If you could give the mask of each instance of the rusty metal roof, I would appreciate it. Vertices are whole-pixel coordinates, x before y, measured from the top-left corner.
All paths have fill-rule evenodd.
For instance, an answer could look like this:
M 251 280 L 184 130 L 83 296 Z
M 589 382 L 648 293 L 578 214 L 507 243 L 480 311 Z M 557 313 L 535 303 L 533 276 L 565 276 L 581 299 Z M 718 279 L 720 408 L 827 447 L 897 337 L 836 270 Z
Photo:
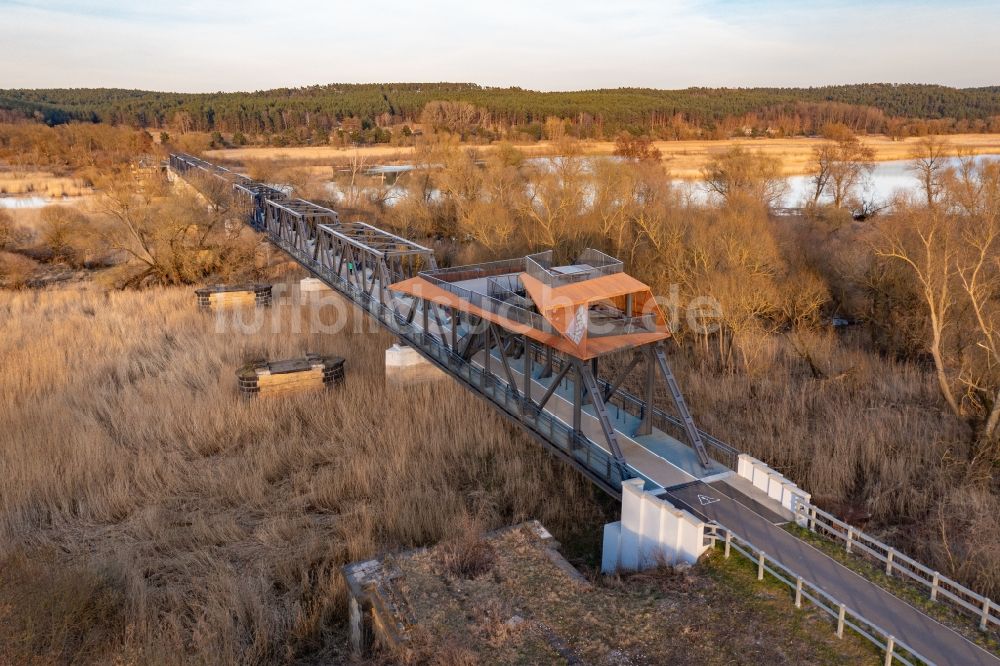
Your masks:
M 617 274 L 554 288 L 548 287 L 535 279 L 536 284 L 554 291 L 574 287 L 563 294 L 571 299 L 564 302 L 561 309 L 552 308 L 551 313 L 554 332 L 549 332 L 514 320 L 502 314 L 480 306 L 419 276 L 390 285 L 390 289 L 395 292 L 429 300 L 435 303 L 455 308 L 494 323 L 515 333 L 522 334 L 564 353 L 585 360 L 613 352 L 665 339 L 670 336 L 661 311 L 657 307 L 647 286 L 630 276 Z M 623 297 L 628 294 L 637 294 L 651 301 L 657 325 L 655 331 L 645 331 L 597 337 L 584 336 L 576 342 L 566 333 L 565 318 L 559 317 L 558 312 L 567 310 L 566 303 L 571 303 L 570 308 L 618 297 Z M 646 301 L 641 298 L 636 301 L 637 310 L 641 311 L 640 302 L 647 308 Z M 597 289 L 587 289 L 589 283 L 601 281 Z
M 562 308 L 588 304 L 631 294 L 649 293 L 649 287 L 626 273 L 616 273 L 556 287 L 551 287 L 525 273 L 521 273 L 519 278 L 541 313 L 556 307 Z

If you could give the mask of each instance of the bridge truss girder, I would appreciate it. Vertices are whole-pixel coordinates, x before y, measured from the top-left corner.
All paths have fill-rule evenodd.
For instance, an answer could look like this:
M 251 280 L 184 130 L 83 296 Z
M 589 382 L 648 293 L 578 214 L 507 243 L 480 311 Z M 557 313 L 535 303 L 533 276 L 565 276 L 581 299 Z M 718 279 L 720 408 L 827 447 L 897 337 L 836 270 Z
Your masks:
M 364 223 L 340 223 L 334 211 L 311 203 L 284 197 L 284 193 L 207 163 L 171 158 L 171 164 L 180 174 L 194 168 L 228 181 L 255 205 L 249 221 L 308 270 L 363 309 L 431 361 L 481 397 L 498 412 L 520 424 L 528 434 L 556 456 L 566 460 L 612 496 L 620 496 L 621 481 L 632 474 L 621 453 L 618 438 L 607 417 L 609 408 L 629 410 L 646 425 L 683 431 L 687 423 L 654 407 L 651 389 L 641 397 L 626 392 L 624 378 L 616 375 L 610 383 L 599 375 L 597 361 L 576 359 L 522 334 L 482 320 L 475 315 L 450 306 L 391 294 L 387 286 L 435 267 L 432 250 Z M 573 381 L 572 414 L 565 424 L 546 411 L 561 381 Z M 529 368 L 542 370 L 536 378 L 556 376 L 542 396 L 530 385 L 531 373 L 522 373 L 520 386 L 511 367 L 512 359 L 530 358 Z M 601 425 L 603 444 L 599 444 L 581 432 L 583 406 L 592 404 Z M 714 457 L 734 469 L 736 451 L 695 428 L 695 433 L 710 446 Z M 647 360 L 647 378 L 656 378 L 657 350 L 638 348 L 639 354 Z M 626 376 L 638 366 L 637 362 L 629 364 Z M 472 362 L 478 355 L 484 360 L 480 365 Z M 356 270 L 345 270 L 349 261 Z
M 400 318 L 409 325 L 419 312 L 421 336 L 425 340 L 432 339 L 443 345 L 450 353 L 467 362 L 478 359 L 483 372 L 479 380 L 479 388 L 483 392 L 491 381 L 499 381 L 509 387 L 518 406 L 516 418 L 529 426 L 533 425 L 550 401 L 562 381 L 572 385 L 572 393 L 561 397 L 570 401 L 572 411 L 571 426 L 574 443 L 587 439 L 582 428 L 584 406 L 588 406 L 600 426 L 603 448 L 610 453 L 608 464 L 614 466 L 619 480 L 635 476 L 622 453 L 618 434 L 609 415 L 611 409 L 622 409 L 622 404 L 612 405 L 613 400 L 624 398 L 638 404 L 639 426 L 633 437 L 651 433 L 655 417 L 662 428 L 665 413 L 655 408 L 656 377 L 660 373 L 679 417 L 669 420 L 672 429 L 694 449 L 703 467 L 712 463 L 701 434 L 695 427 L 666 359 L 663 342 L 651 343 L 634 348 L 630 359 L 609 379 L 601 378 L 597 357 L 587 361 L 572 356 L 520 333 L 513 332 L 452 305 L 414 297 L 397 299 L 397 306 L 405 301 Z M 643 396 L 639 398 L 627 392 L 624 386 L 643 362 Z M 532 381 L 552 378 L 542 396 Z M 514 360 L 521 362 L 520 378 L 516 377 L 511 365 Z M 612 476 L 609 467 L 605 482 Z

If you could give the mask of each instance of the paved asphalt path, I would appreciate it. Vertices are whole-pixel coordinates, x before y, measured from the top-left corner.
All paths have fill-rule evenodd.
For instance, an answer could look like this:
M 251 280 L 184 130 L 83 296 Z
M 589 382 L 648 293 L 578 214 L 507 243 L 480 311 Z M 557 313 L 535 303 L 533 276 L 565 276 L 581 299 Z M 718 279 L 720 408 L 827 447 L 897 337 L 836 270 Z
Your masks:
M 866 618 L 939 665 L 952 664 L 964 666 L 985 665 L 1000 666 L 1000 659 L 893 595 L 861 577 L 823 553 L 787 532 L 771 520 L 778 517 L 767 510 L 767 518 L 748 507 L 750 500 L 739 501 L 743 497 L 721 482 L 710 483 L 694 482 L 665 491 L 668 498 L 706 520 L 714 520 L 764 551 L 767 555 Z

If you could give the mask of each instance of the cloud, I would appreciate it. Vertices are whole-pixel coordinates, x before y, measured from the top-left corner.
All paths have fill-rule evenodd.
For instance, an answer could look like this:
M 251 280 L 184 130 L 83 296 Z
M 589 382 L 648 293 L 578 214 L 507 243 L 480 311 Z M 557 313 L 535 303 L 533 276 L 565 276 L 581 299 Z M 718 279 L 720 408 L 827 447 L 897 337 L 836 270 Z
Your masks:
M 942 6 L 930 2 L 802 3 L 779 0 L 746 2 L 681 0 L 620 2 L 581 1 L 480 3 L 454 2 L 382 4 L 289 0 L 275 4 L 259 0 L 141 4 L 101 0 L 38 2 L 0 0 L 4 28 L 5 56 L 0 62 L 0 87 L 121 87 L 188 91 L 243 90 L 334 82 L 403 81 L 466 81 L 552 90 L 628 86 L 671 87 L 704 86 L 807 85 L 871 81 L 938 82 L 954 85 L 987 85 L 1000 69 L 1000 50 L 993 47 L 991 31 L 1000 18 L 1000 8 L 982 1 Z

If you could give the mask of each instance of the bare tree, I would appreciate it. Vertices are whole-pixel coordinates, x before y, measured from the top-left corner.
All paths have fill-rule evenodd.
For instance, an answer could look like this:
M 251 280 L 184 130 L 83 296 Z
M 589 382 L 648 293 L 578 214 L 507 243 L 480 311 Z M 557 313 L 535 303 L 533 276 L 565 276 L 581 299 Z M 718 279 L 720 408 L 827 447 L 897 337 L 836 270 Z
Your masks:
M 609 242 L 609 251 L 619 257 L 634 234 L 633 228 L 640 233 L 648 233 L 650 241 L 655 245 L 659 235 L 650 232 L 648 222 L 657 201 L 656 184 L 649 178 L 650 172 L 637 163 L 623 163 L 607 159 L 598 159 L 593 162 L 592 178 L 593 198 L 591 212 L 599 234 Z M 637 224 L 647 228 L 637 228 Z
M 109 177 L 103 185 L 100 207 L 105 223 L 96 231 L 107 248 L 126 254 L 130 259 L 121 267 L 125 273 L 119 284 L 128 287 L 150 283 L 169 284 L 191 283 L 211 274 L 225 275 L 248 265 L 252 266 L 256 242 L 252 239 L 226 230 L 226 222 L 231 220 L 231 212 L 236 210 L 231 202 L 231 190 L 225 197 L 209 188 L 209 195 L 170 188 L 160 177 L 152 176 L 139 178 L 127 173 Z M 206 176 L 205 183 L 216 180 Z M 230 228 L 243 229 L 239 224 Z
M 874 151 L 860 142 L 851 130 L 842 124 L 834 124 L 825 126 L 823 133 L 828 142 L 814 150 L 816 172 L 812 178 L 813 186 L 813 204 L 817 204 L 823 194 L 830 195 L 834 208 L 842 208 L 854 190 L 873 169 Z
M 939 199 L 942 186 L 942 179 L 947 167 L 949 144 L 938 136 L 931 135 L 920 139 L 910 153 L 912 163 L 910 167 L 919 180 L 928 207 L 933 207 Z
M 831 175 L 832 166 L 836 159 L 836 147 L 828 142 L 814 148 L 814 160 L 813 175 L 809 178 L 812 185 L 812 204 L 815 206 L 819 204 L 819 201 L 827 190 Z
M 469 238 L 476 240 L 491 254 L 497 254 L 508 242 L 517 228 L 512 196 L 516 190 L 519 179 L 516 168 L 506 163 L 503 155 L 491 155 L 485 166 L 481 167 L 474 152 L 454 150 L 448 157 L 439 178 L 440 190 L 453 213 L 457 227 Z
M 982 442 L 993 440 L 1000 429 L 1000 269 L 1000 164 L 977 165 L 968 159 L 954 176 L 941 180 L 941 189 L 934 204 L 917 209 L 904 209 L 896 216 L 898 228 L 888 235 L 889 241 L 881 254 L 899 261 L 910 269 L 927 316 L 927 349 L 933 359 L 938 383 L 943 397 L 953 412 L 976 425 Z
M 711 159 L 703 170 L 704 179 L 708 189 L 726 200 L 737 198 L 750 198 L 772 208 L 787 191 L 787 185 L 781 173 L 781 163 L 778 159 L 759 152 L 750 152 L 739 146 L 735 146 L 726 152 Z
M 348 205 L 352 207 L 356 207 L 361 198 L 361 188 L 359 184 L 360 179 L 365 173 L 368 167 L 366 156 L 358 151 L 354 151 L 350 157 L 348 165 L 348 180 L 347 187 Z
M 899 217 L 902 229 L 887 234 L 885 247 L 877 252 L 882 256 L 900 261 L 909 267 L 915 279 L 928 316 L 929 334 L 927 349 L 933 359 L 937 381 L 943 398 L 956 416 L 963 416 L 949 378 L 950 364 L 945 360 L 944 343 L 946 330 L 953 325 L 952 315 L 955 304 L 953 289 L 957 258 L 957 252 L 946 218 L 936 210 L 928 210 L 900 212 Z
M 986 414 L 981 435 L 988 440 L 994 436 L 1000 423 L 1000 163 L 990 163 L 976 169 L 970 159 L 964 162 L 960 177 L 948 189 L 949 197 L 963 207 L 966 220 L 961 237 L 965 252 L 956 268 L 971 316 L 971 328 L 976 338 L 972 353 L 967 356 L 961 379 L 969 390 L 982 397 Z
M 586 170 L 579 149 L 573 142 L 560 142 L 559 156 L 535 165 L 529 172 L 525 195 L 522 199 L 519 209 L 521 216 L 529 223 L 525 229 L 529 243 L 548 248 L 560 248 L 565 240 L 582 229 L 580 219 L 585 211 L 586 193 Z

